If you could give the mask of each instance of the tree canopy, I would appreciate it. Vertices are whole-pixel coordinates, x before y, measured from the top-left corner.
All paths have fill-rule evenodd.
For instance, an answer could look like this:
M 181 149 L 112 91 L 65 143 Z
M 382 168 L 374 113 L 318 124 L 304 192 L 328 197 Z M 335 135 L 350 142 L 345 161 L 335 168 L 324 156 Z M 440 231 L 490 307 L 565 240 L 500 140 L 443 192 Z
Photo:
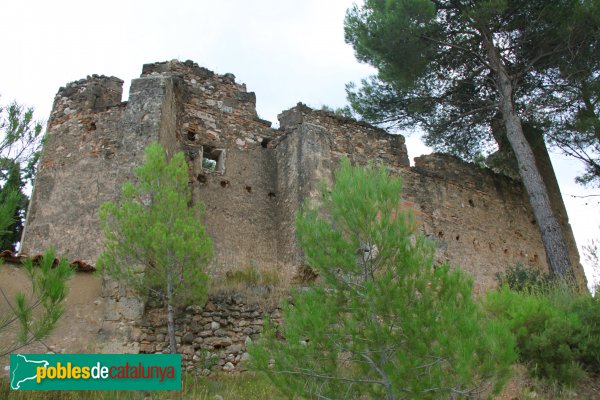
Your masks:
M 32 109 L 14 102 L 6 106 L 0 106 L 0 225 L 3 229 L 0 233 L 0 250 L 15 250 L 15 245 L 20 241 L 28 203 L 28 198 L 24 191 L 26 185 L 32 185 L 41 149 L 43 132 L 41 122 L 34 120 Z M 9 223 L 1 223 L 6 218 L 10 219 Z
M 507 145 L 514 154 L 520 175 L 528 194 L 553 272 L 563 277 L 570 272 L 570 262 L 562 228 L 552 210 L 549 195 L 527 135 L 528 131 L 544 133 L 558 116 L 550 111 L 550 104 L 562 109 L 569 100 L 566 93 L 578 82 L 576 76 L 597 80 L 600 2 L 596 0 L 583 1 L 501 0 L 474 1 L 436 0 L 367 0 L 362 7 L 355 6 L 348 11 L 345 22 L 346 40 L 354 46 L 358 59 L 373 65 L 379 70 L 377 76 L 364 80 L 360 88 L 349 87 L 349 98 L 356 111 L 370 121 L 406 128 L 419 126 L 425 130 L 425 142 L 433 147 L 470 159 L 481 153 L 489 153 L 499 145 Z M 578 114 L 565 111 L 561 114 L 563 123 L 576 120 Z
M 427 144 L 439 150 L 452 153 L 466 159 L 472 159 L 479 153 L 488 153 L 496 149 L 500 140 L 491 123 L 501 118 L 498 107 L 499 95 L 495 74 L 483 44 L 484 32 L 488 31 L 513 83 L 513 103 L 516 111 L 524 122 L 549 129 L 568 126 L 587 131 L 598 124 L 598 74 L 600 70 L 600 1 L 531 1 L 509 0 L 473 1 L 376 0 L 365 2 L 364 8 L 356 6 L 348 11 L 346 19 L 346 40 L 354 46 L 357 58 L 376 67 L 379 74 L 363 81 L 360 88 L 350 86 L 349 95 L 352 105 L 361 116 L 373 122 L 390 124 L 403 128 L 423 127 Z M 549 138 L 556 145 L 579 141 L 582 149 L 589 148 L 586 142 L 572 132 L 559 138 L 556 129 Z

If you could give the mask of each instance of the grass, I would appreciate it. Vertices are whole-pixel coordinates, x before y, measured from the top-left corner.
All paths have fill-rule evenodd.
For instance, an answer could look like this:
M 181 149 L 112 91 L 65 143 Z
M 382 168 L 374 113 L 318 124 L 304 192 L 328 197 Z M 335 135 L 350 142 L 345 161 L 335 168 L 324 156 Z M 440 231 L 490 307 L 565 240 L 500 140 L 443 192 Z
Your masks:
M 278 307 L 282 301 L 289 293 L 289 280 L 282 276 L 278 271 L 264 268 L 259 268 L 252 260 L 250 264 L 240 269 L 229 271 L 221 278 L 214 280 L 211 284 L 209 294 L 235 293 L 242 296 L 248 304 L 257 304 L 266 310 L 272 310 Z
M 600 399 L 600 375 L 592 375 L 581 380 L 573 387 L 565 387 L 547 380 L 539 379 L 531 377 L 526 366 L 522 364 L 515 364 L 513 367 L 513 376 L 496 399 L 497 400 L 596 400 Z
M 265 375 L 248 372 L 240 374 L 220 374 L 209 377 L 199 377 L 185 376 L 182 391 L 145 392 L 139 391 L 10 391 L 7 380 L 0 379 L 0 400 L 19 400 L 23 399 L 40 400 L 72 400 L 76 399 L 93 400 L 165 400 L 178 399 L 189 400 L 244 399 L 248 400 L 279 399 L 284 399 Z

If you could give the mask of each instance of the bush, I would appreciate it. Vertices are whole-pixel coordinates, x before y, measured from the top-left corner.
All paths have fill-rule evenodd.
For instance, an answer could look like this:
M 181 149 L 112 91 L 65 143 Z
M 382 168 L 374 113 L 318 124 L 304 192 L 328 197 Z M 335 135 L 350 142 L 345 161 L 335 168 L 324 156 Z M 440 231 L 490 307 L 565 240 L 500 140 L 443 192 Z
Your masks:
M 586 329 L 580 337 L 579 347 L 581 350 L 581 357 L 580 361 L 586 370 L 600 374 L 600 295 L 596 294 L 596 297 L 581 296 L 573 301 L 572 310 L 580 319 Z
M 545 290 L 526 290 L 519 292 L 512 290 L 507 286 L 489 294 L 487 300 L 487 308 L 494 316 L 507 323 L 516 338 L 520 361 L 528 365 L 533 376 L 548 379 L 557 383 L 570 386 L 585 375 L 586 371 L 600 371 L 600 301 L 587 295 L 578 294 L 567 287 L 557 284 L 545 285 Z
M 525 266 L 522 262 L 518 262 L 503 273 L 497 273 L 496 277 L 501 287 L 507 285 L 511 289 L 519 292 L 523 291 L 536 290 L 534 291 L 544 290 L 552 281 L 550 275 L 533 266 Z

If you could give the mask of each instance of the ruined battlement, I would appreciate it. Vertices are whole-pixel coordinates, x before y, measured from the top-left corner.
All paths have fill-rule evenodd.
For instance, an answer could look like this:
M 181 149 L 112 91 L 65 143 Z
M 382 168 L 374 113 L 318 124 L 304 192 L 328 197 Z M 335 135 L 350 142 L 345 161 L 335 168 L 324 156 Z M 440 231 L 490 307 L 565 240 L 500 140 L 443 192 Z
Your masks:
M 91 75 L 84 79 L 72 82 L 65 86 L 60 88 L 55 98 L 53 108 L 50 117 L 49 128 L 55 123 L 66 118 L 70 115 L 83 110 L 88 110 L 94 112 L 103 111 L 110 107 L 120 105 L 122 100 L 123 86 L 123 80 L 115 77 L 109 77 L 102 75 Z
M 159 141 L 170 154 L 182 150 L 187 156 L 193 202 L 203 202 L 206 210 L 204 224 L 213 240 L 215 256 L 211 274 L 214 279 L 248 266 L 275 272 L 282 281 L 291 281 L 305 262 L 296 241 L 295 216 L 305 200 L 319 196 L 319 181 L 333 182 L 333 172 L 343 156 L 355 163 L 381 162 L 393 173 L 402 174 L 404 181 L 404 196 L 397 200 L 413 210 L 423 232 L 437 243 L 436 259 L 459 265 L 474 276 L 476 291 L 482 292 L 496 285 L 495 275 L 518 262 L 534 264 L 544 271 L 548 269 L 542 241 L 521 183 L 449 156 L 436 154 L 416 158 L 414 167 L 410 166 L 404 136 L 391 134 L 368 124 L 310 108 L 300 103 L 279 115 L 280 129 L 274 129 L 256 114 L 256 96 L 230 74 L 219 75 L 192 62 L 169 61 L 144 65 L 141 76 L 132 81 L 128 102 L 121 102 L 123 81 L 118 78 L 94 75 L 61 88 L 56 97 L 48 126 L 48 137 L 43 149 L 22 243 L 23 252 L 36 255 L 52 245 L 59 255 L 93 264 L 103 248 L 97 210 L 104 201 L 119 201 L 121 184 L 134 178 L 133 170 L 143 162 L 143 150 L 150 142 Z M 139 351 L 139 345 L 151 343 L 140 338 L 137 324 L 144 312 L 144 306 L 116 283 L 98 279 L 86 293 L 95 293 L 95 299 L 79 306 L 69 323 L 72 331 L 92 339 L 98 351 Z M 199 347 L 214 350 L 212 343 L 237 343 L 245 338 L 233 319 L 218 323 L 232 324 L 230 340 L 194 341 Z M 66 343 L 72 335 L 63 333 L 64 337 L 55 338 L 56 343 Z M 73 344 L 69 351 L 83 350 Z M 146 352 L 158 348 L 146 346 Z M 97 316 L 94 323 L 87 316 Z
M 341 157 L 346 156 L 360 164 L 364 164 L 370 160 L 374 162 L 382 162 L 389 168 L 397 171 L 401 168 L 410 166 L 404 137 L 400 135 L 392 135 L 381 129 L 360 121 L 345 117 L 338 116 L 332 113 L 320 110 L 313 110 L 300 102 L 297 106 L 283 112 L 278 117 L 281 129 L 285 132 L 292 132 L 302 126 L 309 124 L 322 127 L 326 130 L 330 148 L 334 162 L 338 162 Z

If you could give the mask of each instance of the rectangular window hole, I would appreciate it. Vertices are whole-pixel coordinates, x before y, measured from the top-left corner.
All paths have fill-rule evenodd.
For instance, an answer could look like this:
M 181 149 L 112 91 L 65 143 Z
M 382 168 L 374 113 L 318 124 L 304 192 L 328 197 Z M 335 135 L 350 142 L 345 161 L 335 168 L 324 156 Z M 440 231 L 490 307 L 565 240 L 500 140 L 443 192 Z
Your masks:
M 202 153 L 202 167 L 205 172 L 214 173 L 218 173 L 223 174 L 225 169 L 225 149 L 215 149 L 209 146 L 203 146 Z

